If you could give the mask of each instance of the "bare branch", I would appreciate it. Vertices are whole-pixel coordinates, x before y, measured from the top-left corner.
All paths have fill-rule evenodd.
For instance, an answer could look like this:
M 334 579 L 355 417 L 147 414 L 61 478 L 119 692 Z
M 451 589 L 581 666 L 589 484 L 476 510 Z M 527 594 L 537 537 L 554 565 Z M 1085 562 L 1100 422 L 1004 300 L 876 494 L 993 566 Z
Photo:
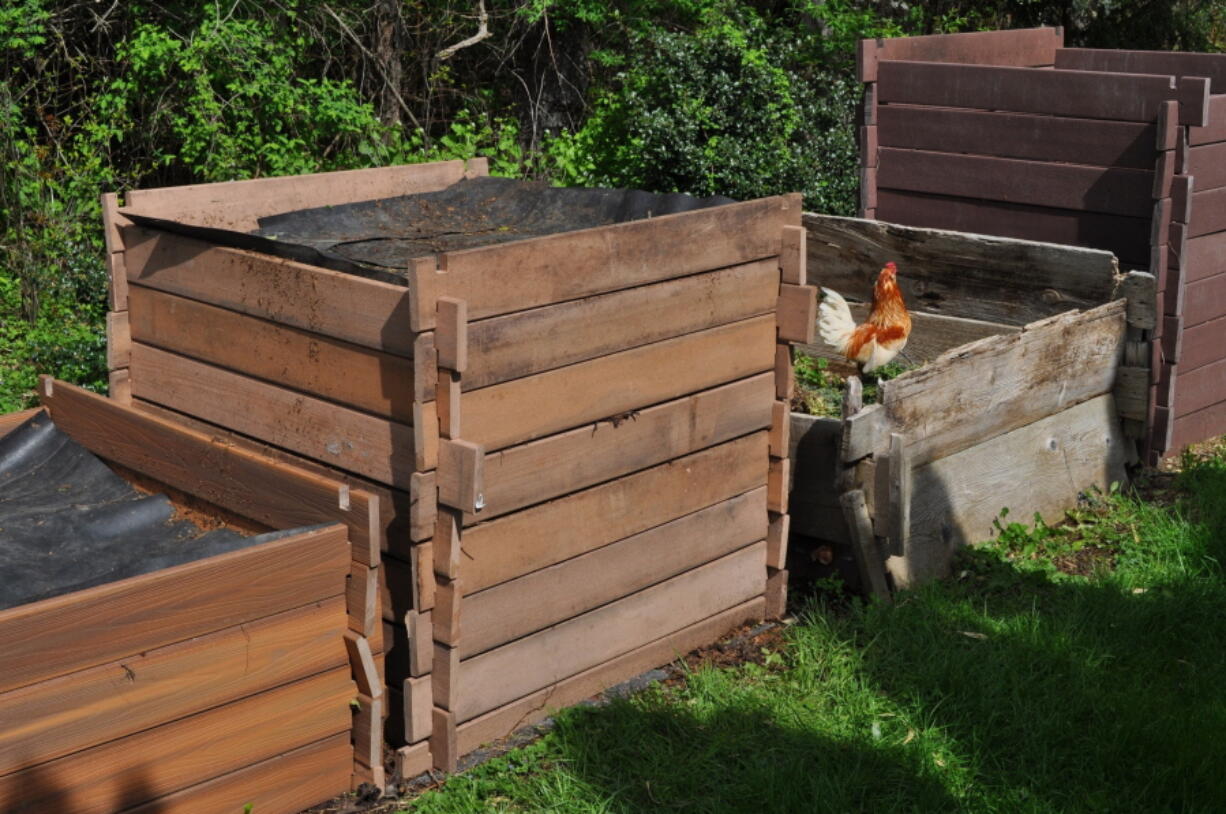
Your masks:
M 475 35 L 445 48 L 437 53 L 436 57 L 440 60 L 446 60 L 462 49 L 473 45 L 491 36 L 488 26 L 488 15 L 483 0 L 478 0 L 478 30 Z

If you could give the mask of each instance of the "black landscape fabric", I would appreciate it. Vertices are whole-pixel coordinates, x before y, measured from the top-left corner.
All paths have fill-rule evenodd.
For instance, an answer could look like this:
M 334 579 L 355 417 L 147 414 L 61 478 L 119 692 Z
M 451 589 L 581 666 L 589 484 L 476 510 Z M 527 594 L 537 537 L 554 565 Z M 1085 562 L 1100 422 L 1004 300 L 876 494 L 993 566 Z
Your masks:
M 301 530 L 273 532 L 248 538 L 224 529 L 205 533 L 189 522 L 172 520 L 174 510 L 166 495 L 143 496 L 91 453 L 58 429 L 47 414 L 39 413 L 0 439 L 0 610 L 263 543 Z

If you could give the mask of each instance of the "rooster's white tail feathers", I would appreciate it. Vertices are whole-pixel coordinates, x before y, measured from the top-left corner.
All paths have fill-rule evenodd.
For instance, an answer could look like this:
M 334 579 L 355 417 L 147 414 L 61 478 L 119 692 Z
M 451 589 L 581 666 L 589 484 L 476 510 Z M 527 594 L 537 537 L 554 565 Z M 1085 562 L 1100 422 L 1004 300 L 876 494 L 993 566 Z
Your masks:
M 856 326 L 847 303 L 841 295 L 830 289 L 822 288 L 823 298 L 819 306 L 818 329 L 824 341 L 838 351 L 845 354 L 848 345 Z

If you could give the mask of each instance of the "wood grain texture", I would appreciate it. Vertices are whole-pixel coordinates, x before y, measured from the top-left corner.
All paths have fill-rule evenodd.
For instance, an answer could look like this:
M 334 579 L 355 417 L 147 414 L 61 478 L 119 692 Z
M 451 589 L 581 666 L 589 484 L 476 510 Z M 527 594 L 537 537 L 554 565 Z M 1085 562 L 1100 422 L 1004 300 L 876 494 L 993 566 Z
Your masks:
M 1186 298 L 1183 314 L 1185 329 L 1216 319 L 1226 313 L 1226 270 L 1212 277 L 1187 284 L 1185 288 Z
M 373 639 L 378 637 L 382 618 L 380 582 L 381 576 L 379 567 L 369 567 L 355 560 L 351 565 L 346 588 L 346 603 L 350 630 L 362 636 Z
M 1191 147 L 1188 152 L 1188 174 L 1195 177 L 1196 187 L 1199 191 L 1218 188 L 1226 186 L 1226 142 L 1219 142 L 1213 144 Z
M 82 751 L 36 767 L 0 777 L 0 810 L 15 812 L 72 811 L 76 814 L 104 814 L 138 805 L 345 731 L 350 728 L 349 702 L 355 694 L 346 668 L 332 671 Z
M 1193 127 L 1188 129 L 1190 147 L 1222 141 L 1226 141 L 1226 93 L 1218 93 L 1210 96 L 1208 110 L 1208 123 L 1202 127 Z
M 1174 414 L 1177 420 L 1185 415 L 1202 410 L 1226 399 L 1226 359 L 1220 359 L 1186 372 L 1181 369 L 1177 369 L 1176 398 Z M 1226 337 L 1220 337 L 1222 345 L 1226 345 Z
M 1173 420 L 1171 440 L 1166 449 L 1167 454 L 1174 454 L 1189 444 L 1195 443 L 1220 436 L 1226 432 L 1226 399 L 1198 411 Z
M 1196 183 L 1191 202 L 1191 213 L 1189 218 L 1187 236 L 1191 238 L 1226 230 L 1226 187 L 1198 191 L 1202 188 Z
M 765 587 L 765 545 L 763 541 L 632 595 L 461 663 L 458 681 L 456 715 L 463 722 L 633 650 L 663 635 L 668 635 L 762 594 Z
M 0 414 L 0 437 L 6 435 L 14 429 L 39 413 L 43 412 L 44 408 L 38 407 L 21 411 L 4 414 Z
M 704 564 L 764 538 L 767 532 L 765 490 L 760 488 L 590 552 L 465 597 L 463 602 L 464 632 L 458 643 L 461 657 L 467 658 L 563 621 Z
M 1125 303 L 1121 299 L 1084 313 L 1074 311 L 1029 326 L 1019 334 L 985 339 L 952 352 L 925 367 L 907 373 L 881 385 L 881 406 L 888 418 L 890 432 L 900 432 L 911 440 L 914 466 L 947 456 L 1111 390 L 1123 352 Z
M 1125 442 L 1111 395 L 1102 395 L 914 470 L 911 529 L 907 550 L 895 553 L 886 561 L 897 587 L 912 586 L 947 573 L 950 560 L 957 547 L 989 539 L 995 532 L 992 522 L 1007 505 L 1011 516 L 1027 522 L 1037 512 L 1048 522 L 1057 522 L 1074 502 L 1078 493 L 1095 485 L 1106 490 L 1113 481 L 1124 482 Z M 1027 484 L 1026 490 L 1016 488 L 1021 483 Z
M 408 488 L 415 469 L 413 427 L 389 421 L 136 342 L 133 347 L 133 395 L 140 399 L 150 401 L 290 450 L 320 462 L 402 488 Z
M 1139 74 L 1158 74 L 1179 77 L 1207 77 L 1211 80 L 1213 93 L 1226 93 L 1226 55 L 1188 52 L 1074 48 L 1060 48 L 1055 53 L 1055 66 L 1062 69 Z
M 132 337 L 128 311 L 109 311 L 106 316 L 107 364 L 108 370 L 114 370 L 118 368 L 125 368 L 129 366 Z
M 1222 358 L 1226 357 L 1226 314 L 1215 319 L 1190 327 L 1184 327 L 1181 332 L 1182 336 L 1182 349 L 1178 360 L 1182 370 L 1192 370 Z
M 1185 279 L 1190 282 L 1209 277 L 1226 270 L 1226 231 L 1223 231 L 1187 240 L 1178 256 L 1177 266 L 1185 272 Z
M 951 349 L 990 336 L 1014 333 L 1020 330 L 1018 326 L 930 313 L 909 308 L 912 324 L 912 331 L 905 348 L 905 358 L 918 365 L 932 360 Z M 846 359 L 842 354 L 820 340 L 812 344 L 798 344 L 796 350 L 811 357 L 838 360 Z M 848 302 L 854 320 L 858 323 L 864 322 L 869 315 L 870 307 L 868 303 Z M 943 303 L 946 308 L 951 304 Z
M 0 652 L 6 653 L 6 668 L 0 675 L 0 691 L 6 691 L 118 659 L 343 594 L 350 561 L 344 526 L 333 525 L 241 550 L 0 611 Z
M 817 290 L 816 286 L 780 284 L 777 318 L 778 340 L 785 342 L 796 342 L 811 343 L 815 340 L 817 311 Z

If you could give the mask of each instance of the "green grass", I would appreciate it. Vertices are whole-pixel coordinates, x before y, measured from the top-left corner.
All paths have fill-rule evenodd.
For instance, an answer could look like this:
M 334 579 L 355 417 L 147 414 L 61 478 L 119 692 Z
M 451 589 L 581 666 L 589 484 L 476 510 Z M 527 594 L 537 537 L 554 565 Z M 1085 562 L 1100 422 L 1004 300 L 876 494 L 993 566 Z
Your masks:
M 681 688 L 657 688 L 603 708 L 571 710 L 544 739 L 458 777 L 411 803 L 412 812 L 522 811 L 583 812 L 693 811 L 728 812 L 865 811 L 1133 812 L 1226 811 L 1226 453 L 1187 464 L 1175 485 L 1175 504 L 1163 507 L 1120 493 L 1099 497 L 1062 530 L 1007 525 L 999 541 L 965 556 L 952 580 L 900 596 L 896 604 L 829 608 L 815 602 L 765 664 L 695 672 Z

